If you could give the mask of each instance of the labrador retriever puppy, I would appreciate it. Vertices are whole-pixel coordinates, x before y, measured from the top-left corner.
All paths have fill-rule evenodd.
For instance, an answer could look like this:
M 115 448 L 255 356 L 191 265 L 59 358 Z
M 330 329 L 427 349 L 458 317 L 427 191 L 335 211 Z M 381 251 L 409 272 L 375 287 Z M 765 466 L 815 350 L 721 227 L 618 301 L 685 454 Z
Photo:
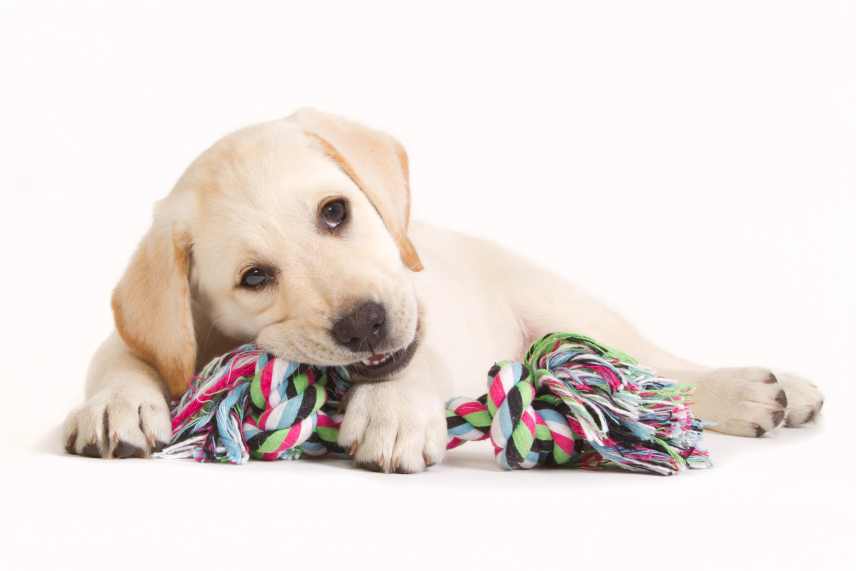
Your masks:
M 192 163 L 170 194 L 156 205 L 153 222 L 115 290 L 112 301 L 116 330 L 95 353 L 88 375 L 85 401 L 65 422 L 68 451 L 99 458 L 144 457 L 171 439 L 168 399 L 178 397 L 201 364 L 239 344 L 250 341 L 284 358 L 309 363 L 347 366 L 357 382 L 349 398 L 339 439 L 358 465 L 388 472 L 418 472 L 443 458 L 446 440 L 444 404 L 451 396 L 481 394 L 486 367 L 498 359 L 520 356 L 532 340 L 554 330 L 579 331 L 630 353 L 665 376 L 696 385 L 694 412 L 726 433 L 757 438 L 783 425 L 797 426 L 812 420 L 823 405 L 820 391 L 804 379 L 758 367 L 708 368 L 672 355 L 644 339 L 626 321 L 565 280 L 487 241 L 409 221 L 408 158 L 402 146 L 388 135 L 332 115 L 306 109 L 287 118 L 245 128 L 221 139 Z

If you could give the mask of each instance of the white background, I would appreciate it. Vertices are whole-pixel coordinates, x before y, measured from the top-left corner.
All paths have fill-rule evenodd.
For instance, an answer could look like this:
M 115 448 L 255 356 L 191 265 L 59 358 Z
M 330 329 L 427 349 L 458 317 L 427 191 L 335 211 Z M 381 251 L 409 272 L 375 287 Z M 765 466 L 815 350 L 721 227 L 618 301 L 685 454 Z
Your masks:
M 306 2 L 289 4 L 3 2 L 0 8 L 0 220 L 3 412 L 0 416 L 0 567 L 5 569 L 220 568 L 486 568 L 853 569 L 854 560 L 853 397 L 856 174 L 856 8 L 851 2 L 682 2 L 453 3 L 389 4 Z M 418 476 L 385 476 L 357 471 L 338 461 L 259 464 L 241 468 L 147 461 L 106 462 L 63 456 L 49 434 L 81 396 L 86 360 L 111 326 L 108 295 L 148 222 L 153 201 L 165 194 L 190 160 L 222 134 L 252 122 L 279 117 L 307 104 L 349 116 L 397 135 L 410 151 L 416 217 L 488 236 L 553 266 L 601 296 L 673 351 L 710 364 L 761 364 L 798 371 L 821 384 L 828 398 L 821 425 L 757 440 L 709 436 L 716 469 L 671 478 L 561 471 L 502 473 L 483 447 L 452 453 L 446 464 Z

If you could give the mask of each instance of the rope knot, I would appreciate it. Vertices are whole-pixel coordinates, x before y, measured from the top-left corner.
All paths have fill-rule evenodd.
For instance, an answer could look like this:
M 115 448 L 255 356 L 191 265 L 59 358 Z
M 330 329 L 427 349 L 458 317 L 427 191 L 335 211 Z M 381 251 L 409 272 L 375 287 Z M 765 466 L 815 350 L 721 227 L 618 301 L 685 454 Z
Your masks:
M 339 450 L 336 441 L 341 420 L 338 405 L 348 387 L 347 374 L 339 367 L 317 367 L 277 358 L 251 345 L 246 345 L 209 363 L 194 380 L 194 390 L 186 393 L 176 407 L 173 419 L 173 440 L 182 446 L 172 447 L 170 454 L 175 457 L 188 456 L 200 460 L 213 460 L 244 464 L 250 457 L 263 460 L 294 459 L 304 454 L 316 456 Z
M 453 448 L 468 440 L 480 440 L 490 437 L 498 463 L 506 469 L 531 468 L 551 460 L 556 463 L 567 463 L 575 454 L 573 434 L 566 420 L 559 410 L 562 405 L 549 395 L 539 393 L 536 389 L 538 379 L 526 364 L 513 361 L 503 361 L 495 364 L 488 372 L 488 391 L 480 400 L 456 399 L 451 402 L 447 414 L 447 422 L 451 438 L 449 448 Z

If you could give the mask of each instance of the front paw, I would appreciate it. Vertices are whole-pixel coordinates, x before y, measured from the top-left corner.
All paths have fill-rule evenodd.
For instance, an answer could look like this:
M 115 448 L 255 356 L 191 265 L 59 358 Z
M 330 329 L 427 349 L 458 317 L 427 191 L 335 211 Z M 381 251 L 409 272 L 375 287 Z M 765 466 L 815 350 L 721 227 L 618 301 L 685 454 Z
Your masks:
M 718 369 L 705 373 L 696 383 L 693 410 L 703 420 L 713 422 L 712 430 L 739 436 L 760 437 L 784 424 L 789 397 L 779 379 L 767 369 L 752 367 Z
M 132 390 L 123 388 L 105 388 L 91 397 L 81 406 L 73 411 L 66 420 L 64 429 L 66 449 L 69 453 L 98 458 L 116 458 L 145 457 L 164 446 L 171 438 L 171 426 L 169 410 L 165 398 L 157 391 Z
M 442 460 L 447 441 L 447 430 L 443 402 L 431 394 L 398 385 L 395 381 L 381 383 L 357 385 L 352 389 L 337 442 L 352 455 L 356 465 L 369 469 L 386 472 L 411 473 L 419 472 Z

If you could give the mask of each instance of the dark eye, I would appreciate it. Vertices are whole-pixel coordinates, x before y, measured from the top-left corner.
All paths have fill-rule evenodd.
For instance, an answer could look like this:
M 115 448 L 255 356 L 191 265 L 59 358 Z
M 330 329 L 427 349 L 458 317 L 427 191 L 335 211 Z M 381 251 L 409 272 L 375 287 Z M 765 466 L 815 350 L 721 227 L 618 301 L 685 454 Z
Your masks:
M 343 199 L 339 198 L 330 200 L 322 204 L 319 214 L 320 220 L 324 227 L 330 230 L 335 230 L 348 220 L 348 211 L 347 202 Z
M 273 282 L 275 278 L 273 270 L 261 267 L 251 267 L 242 274 L 240 284 L 241 287 L 249 289 L 259 289 Z

